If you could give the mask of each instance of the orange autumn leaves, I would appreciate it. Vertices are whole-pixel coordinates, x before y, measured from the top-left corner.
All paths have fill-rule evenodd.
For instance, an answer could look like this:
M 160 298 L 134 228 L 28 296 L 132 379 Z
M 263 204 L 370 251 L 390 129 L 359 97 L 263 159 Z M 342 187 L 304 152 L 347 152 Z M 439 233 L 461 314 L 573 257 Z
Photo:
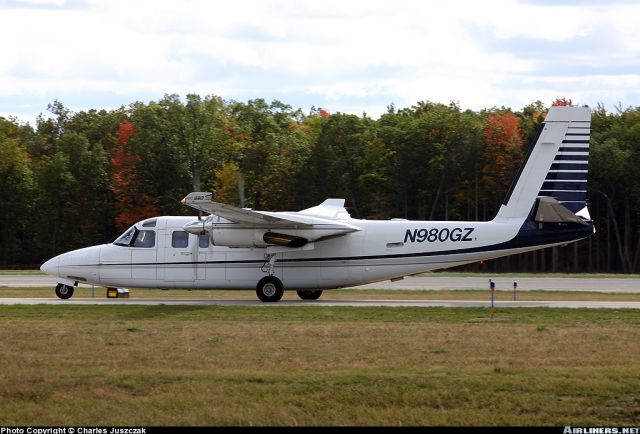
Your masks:
M 501 194 L 513 179 L 514 175 L 521 163 L 523 158 L 524 133 L 521 127 L 519 119 L 512 113 L 495 113 L 488 116 L 486 125 L 482 133 L 485 142 L 484 155 L 484 165 L 482 171 L 482 177 L 488 198 L 497 192 Z
M 141 156 L 131 151 L 130 140 L 136 133 L 135 125 L 125 118 L 119 125 L 117 133 L 118 139 L 118 145 L 111 160 L 111 182 L 108 187 L 113 193 L 116 200 L 117 212 L 115 220 L 116 226 L 119 230 L 123 230 L 139 220 L 156 215 L 156 211 L 149 197 L 140 193 L 140 181 L 137 175 L 139 165 L 143 163 Z

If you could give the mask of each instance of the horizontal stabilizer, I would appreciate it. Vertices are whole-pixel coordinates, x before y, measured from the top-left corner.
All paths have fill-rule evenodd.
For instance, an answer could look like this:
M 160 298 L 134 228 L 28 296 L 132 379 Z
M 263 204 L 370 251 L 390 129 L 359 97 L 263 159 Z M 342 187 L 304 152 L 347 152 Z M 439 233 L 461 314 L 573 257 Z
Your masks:
M 557 201 L 554 197 L 540 197 L 537 199 L 536 208 L 534 214 L 534 220 L 539 223 L 574 223 L 587 224 L 583 219 L 579 217 Z

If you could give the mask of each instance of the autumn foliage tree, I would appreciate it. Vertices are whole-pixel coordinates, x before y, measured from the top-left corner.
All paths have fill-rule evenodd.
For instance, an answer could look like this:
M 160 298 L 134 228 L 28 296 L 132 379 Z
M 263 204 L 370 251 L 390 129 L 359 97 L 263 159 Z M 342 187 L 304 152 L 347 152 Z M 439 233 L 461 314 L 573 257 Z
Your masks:
M 482 171 L 482 179 L 485 191 L 485 199 L 496 202 L 502 199 L 522 162 L 524 135 L 518 118 L 512 112 L 490 114 L 482 134 L 485 142 L 484 157 L 484 165 Z
M 556 98 L 556 100 L 550 105 L 555 106 L 570 106 L 570 107 L 574 106 L 571 99 L 567 99 L 564 97 L 560 98 Z
M 156 211 L 151 200 L 147 195 L 140 193 L 140 181 L 137 175 L 137 168 L 141 161 L 141 157 L 130 150 L 130 139 L 136 132 L 135 125 L 126 118 L 119 124 L 117 133 L 118 139 L 118 145 L 111 160 L 111 182 L 108 187 L 113 193 L 116 200 L 117 212 L 115 220 L 116 227 L 121 230 L 142 219 L 155 215 Z
M 214 192 L 215 201 L 238 206 L 241 201 L 239 193 L 239 188 L 238 184 L 241 176 L 237 163 L 233 162 L 224 162 L 222 167 L 214 171 L 215 175 Z

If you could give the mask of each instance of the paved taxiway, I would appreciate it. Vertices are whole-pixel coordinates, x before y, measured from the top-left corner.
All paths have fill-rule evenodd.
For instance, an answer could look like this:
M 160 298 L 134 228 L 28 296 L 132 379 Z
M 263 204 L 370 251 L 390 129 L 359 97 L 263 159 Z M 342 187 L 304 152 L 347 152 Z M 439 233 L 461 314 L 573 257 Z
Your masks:
M 486 301 L 438 300 L 337 300 L 321 301 L 284 300 L 277 303 L 263 303 L 257 300 L 207 299 L 115 299 L 93 298 L 75 298 L 68 300 L 61 300 L 53 298 L 0 298 L 0 305 L 36 305 L 40 304 L 53 305 L 143 305 L 147 306 L 168 305 L 191 306 L 296 306 L 321 306 L 334 307 L 338 306 L 359 307 L 490 307 L 490 303 Z M 495 307 L 500 308 L 525 307 L 576 308 L 607 308 L 618 309 L 627 308 L 640 309 L 640 302 L 573 301 L 495 301 Z
M 640 292 L 640 279 L 634 278 L 586 278 L 522 277 L 503 277 L 497 275 L 493 278 L 497 290 L 512 290 L 514 280 L 518 284 L 517 291 L 539 290 L 562 291 L 617 292 Z M 430 276 L 409 277 L 395 282 L 385 281 L 359 286 L 354 288 L 363 289 L 436 290 L 469 290 L 488 289 L 488 278 L 476 276 L 464 277 L 434 275 Z M 25 275 L 0 275 L 0 286 L 23 287 L 39 287 L 48 286 L 55 287 L 56 281 L 54 277 L 37 275 L 33 276 Z
M 7 287 L 44 287 L 48 286 L 55 287 L 56 281 L 54 277 L 43 275 L 16 275 L 11 274 L 7 275 L 0 275 L 0 287 L 4 286 Z
M 517 282 L 517 291 L 539 290 L 560 291 L 616 292 L 626 293 L 631 292 L 640 293 L 640 279 L 634 278 L 595 278 L 583 277 L 579 278 L 543 277 L 504 277 L 497 275 L 492 278 L 496 285 L 496 290 L 512 290 L 514 282 Z M 360 289 L 373 288 L 379 289 L 426 290 L 476 290 L 489 288 L 489 278 L 474 276 L 465 277 L 447 276 L 440 276 L 436 275 L 430 276 L 408 277 L 397 282 L 386 281 L 359 286 Z

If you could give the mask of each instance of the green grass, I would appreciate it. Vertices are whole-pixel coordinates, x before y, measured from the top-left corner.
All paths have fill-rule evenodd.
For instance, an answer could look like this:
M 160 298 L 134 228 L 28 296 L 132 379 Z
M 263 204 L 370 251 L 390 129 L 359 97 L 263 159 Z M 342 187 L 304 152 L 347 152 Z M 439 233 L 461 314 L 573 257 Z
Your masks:
M 640 313 L 636 310 L 558 309 L 416 308 L 287 307 L 274 305 L 227 307 L 205 306 L 35 306 L 0 306 L 0 367 L 0 419 L 3 425 L 371 425 L 381 426 L 418 425 L 638 425 L 640 421 L 640 345 Z
M 640 326 L 640 312 L 636 309 L 585 309 L 563 308 L 494 309 L 492 314 L 489 308 L 469 308 L 375 307 L 323 307 L 311 305 L 296 307 L 265 304 L 254 306 L 184 306 L 162 305 L 155 306 L 137 305 L 12 305 L 0 306 L 0 321 L 51 321 L 60 320 L 72 322 L 85 322 L 93 324 L 94 320 L 98 320 L 107 325 L 118 323 L 124 324 L 126 320 L 141 320 L 154 322 L 162 322 L 169 320 L 179 322 L 192 321 L 212 323 L 265 321 L 271 323 L 285 323 L 310 321 L 348 323 L 369 322 L 392 323 L 457 323 L 461 324 L 481 322 L 502 323 L 571 325 L 578 326 L 594 324 L 619 324 L 633 326 Z

